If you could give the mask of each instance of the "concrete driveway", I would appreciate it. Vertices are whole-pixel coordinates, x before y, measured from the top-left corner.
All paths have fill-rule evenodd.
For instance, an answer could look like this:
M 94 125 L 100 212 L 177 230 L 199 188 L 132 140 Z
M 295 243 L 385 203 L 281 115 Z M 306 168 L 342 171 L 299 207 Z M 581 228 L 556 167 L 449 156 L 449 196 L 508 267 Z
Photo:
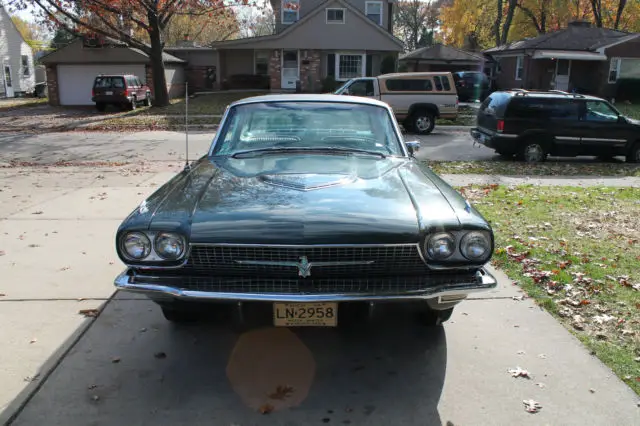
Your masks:
M 339 329 L 288 330 L 271 328 L 269 309 L 253 306 L 246 308 L 247 327 L 243 331 L 229 325 L 234 311 L 222 308 L 215 319 L 187 327 L 176 327 L 163 320 L 159 308 L 140 296 L 114 292 L 112 282 L 123 266 L 115 254 L 113 240 L 118 224 L 137 204 L 173 175 L 184 160 L 180 134 L 169 132 L 136 134 L 54 134 L 0 139 L 0 161 L 23 160 L 50 164 L 60 160 L 73 162 L 67 167 L 0 167 L 0 332 L 0 424 L 27 425 L 267 425 L 348 424 L 359 425 L 431 425 L 436 424 L 481 425 L 631 425 L 640 424 L 638 397 L 549 315 L 527 300 L 518 300 L 522 293 L 501 273 L 498 289 L 463 302 L 445 327 L 426 331 L 415 323 L 412 310 L 391 306 L 380 307 L 369 324 L 359 311 L 341 310 Z M 191 135 L 191 151 L 194 158 L 206 152 L 212 134 Z M 543 407 L 537 414 L 526 413 L 522 400 L 537 400 Z M 529 370 L 532 379 L 510 377 L 509 369 L 520 367 Z M 103 161 L 132 161 L 129 165 L 118 166 L 95 163 Z M 446 144 L 433 134 L 434 150 Z M 91 316 L 94 309 L 103 309 L 97 318 Z
M 0 168 L 0 251 L 0 324 L 0 383 L 0 423 L 11 420 L 13 425 L 244 425 L 297 425 L 322 424 L 385 425 L 430 425 L 450 422 L 455 425 L 531 425 L 550 424 L 577 425 L 640 424 L 639 398 L 550 316 L 528 300 L 513 300 L 522 293 L 501 273 L 499 289 L 463 302 L 445 327 L 427 330 L 418 326 L 410 309 L 388 306 L 378 308 L 371 323 L 358 310 L 341 310 L 339 329 L 288 330 L 271 328 L 268 308 L 252 306 L 246 308 L 247 328 L 241 331 L 230 325 L 234 310 L 220 309 L 218 318 L 188 327 L 176 327 L 166 322 L 155 305 L 143 298 L 124 293 L 113 294 L 112 280 L 122 267 L 114 252 L 113 239 L 118 224 L 139 202 L 172 175 L 172 171 L 111 167 Z M 539 401 L 543 409 L 534 415 L 524 410 L 523 399 Z M 519 366 L 530 371 L 531 379 L 511 377 L 508 370 Z M 98 318 L 82 315 L 81 310 L 103 309 Z

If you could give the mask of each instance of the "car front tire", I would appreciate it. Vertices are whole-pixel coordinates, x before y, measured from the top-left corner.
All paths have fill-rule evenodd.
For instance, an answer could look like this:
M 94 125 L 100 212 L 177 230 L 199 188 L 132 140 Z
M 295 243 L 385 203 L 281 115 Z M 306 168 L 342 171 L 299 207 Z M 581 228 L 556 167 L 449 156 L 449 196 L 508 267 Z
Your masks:
M 438 310 L 430 308 L 425 308 L 425 310 L 421 312 L 420 321 L 421 324 L 428 327 L 435 327 L 441 325 L 450 319 L 453 313 L 454 307 L 442 310 Z
M 146 96 L 144 103 L 145 106 L 150 107 L 152 106 L 151 94 L 148 92 L 147 91 Z
M 434 114 L 428 111 L 419 111 L 414 113 L 411 121 L 411 126 L 413 130 L 416 134 L 425 135 L 431 133 L 435 126 L 435 118 Z

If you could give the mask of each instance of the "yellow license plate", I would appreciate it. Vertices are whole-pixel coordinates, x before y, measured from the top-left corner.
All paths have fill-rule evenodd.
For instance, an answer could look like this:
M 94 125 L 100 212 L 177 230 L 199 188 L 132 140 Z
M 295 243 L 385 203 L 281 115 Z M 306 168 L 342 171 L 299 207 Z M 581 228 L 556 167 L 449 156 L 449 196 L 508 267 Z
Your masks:
M 274 321 L 274 325 L 279 327 L 312 326 L 318 326 L 333 327 L 337 326 L 337 303 L 333 302 L 316 302 L 312 303 L 274 303 L 273 309 Z

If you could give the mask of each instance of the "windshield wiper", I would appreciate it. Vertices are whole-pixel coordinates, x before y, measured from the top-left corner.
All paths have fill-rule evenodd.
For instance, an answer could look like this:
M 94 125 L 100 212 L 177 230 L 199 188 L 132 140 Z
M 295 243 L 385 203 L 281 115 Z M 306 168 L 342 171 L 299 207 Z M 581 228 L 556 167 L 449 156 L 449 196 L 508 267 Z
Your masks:
M 269 148 L 256 149 L 237 152 L 231 155 L 232 158 L 245 158 L 260 155 L 273 153 L 294 152 L 330 152 L 351 153 L 371 155 L 383 158 L 387 158 L 385 154 L 379 152 L 357 149 L 334 147 L 292 147 L 286 148 L 273 147 Z

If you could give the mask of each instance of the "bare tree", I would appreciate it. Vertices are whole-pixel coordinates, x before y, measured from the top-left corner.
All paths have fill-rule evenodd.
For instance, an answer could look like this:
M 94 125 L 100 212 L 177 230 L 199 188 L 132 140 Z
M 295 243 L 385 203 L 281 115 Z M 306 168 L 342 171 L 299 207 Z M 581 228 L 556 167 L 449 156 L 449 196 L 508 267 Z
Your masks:
M 417 49 L 420 45 L 421 40 L 427 32 L 433 32 L 438 22 L 438 9 L 441 2 L 435 1 L 426 2 L 419 0 L 404 0 L 397 3 L 396 11 L 394 17 L 394 32 L 396 36 L 404 42 L 405 50 L 410 51 Z
M 541 0 L 538 2 L 539 6 L 539 10 L 537 11 L 533 10 L 527 6 L 523 4 L 522 0 L 517 3 L 517 7 L 522 10 L 525 15 L 530 18 L 536 30 L 539 35 L 546 33 L 547 28 L 547 18 L 550 11 L 551 4 L 551 0 Z
M 495 41 L 497 46 L 503 45 L 507 43 L 509 31 L 512 23 L 514 14 L 518 1 L 519 0 L 507 0 L 507 12 L 503 23 L 503 0 L 497 0 L 497 8 L 496 19 L 494 23 L 494 33 Z

